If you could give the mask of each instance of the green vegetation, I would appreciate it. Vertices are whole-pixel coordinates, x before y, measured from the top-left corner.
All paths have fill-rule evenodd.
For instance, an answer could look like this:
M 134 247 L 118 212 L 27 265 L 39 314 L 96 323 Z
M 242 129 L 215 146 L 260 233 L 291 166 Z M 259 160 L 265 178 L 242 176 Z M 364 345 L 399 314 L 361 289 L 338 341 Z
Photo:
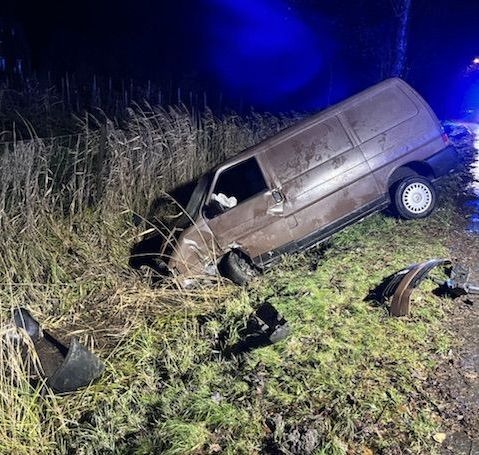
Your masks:
M 159 193 L 184 182 L 254 142 L 276 131 L 293 120 L 257 115 L 243 121 L 233 115 L 220 120 L 210 115 L 193 121 L 185 111 L 158 112 L 132 116 L 128 129 L 121 131 L 110 125 L 97 132 L 87 130 L 72 144 L 36 140 L 8 146 L 0 156 L 0 222 L 2 227 L 0 296 L 3 334 L 9 331 L 10 310 L 25 305 L 49 329 L 67 340 L 74 332 L 107 362 L 106 374 L 87 390 L 61 397 L 30 388 L 19 351 L 2 337 L 2 362 L 0 366 L 0 453 L 11 454 L 134 454 L 209 454 L 300 453 L 329 454 L 364 453 L 433 453 L 436 445 L 431 436 L 440 428 L 434 405 L 421 386 L 438 360 L 449 350 L 450 340 L 441 324 L 448 302 L 431 294 L 432 283 L 426 282 L 414 295 L 411 318 L 391 319 L 386 308 L 363 299 L 386 276 L 414 261 L 445 256 L 451 208 L 444 204 L 429 220 L 405 222 L 379 214 L 333 237 L 327 245 L 301 255 L 292 256 L 242 290 L 222 281 L 192 290 L 180 289 L 174 281 L 152 289 L 145 277 L 127 268 L 129 249 L 143 228 L 132 223 L 132 213 L 144 215 Z M 224 359 L 218 349 L 219 338 L 233 344 L 248 315 L 265 299 L 274 304 L 290 322 L 293 332 L 289 339 L 239 358 Z

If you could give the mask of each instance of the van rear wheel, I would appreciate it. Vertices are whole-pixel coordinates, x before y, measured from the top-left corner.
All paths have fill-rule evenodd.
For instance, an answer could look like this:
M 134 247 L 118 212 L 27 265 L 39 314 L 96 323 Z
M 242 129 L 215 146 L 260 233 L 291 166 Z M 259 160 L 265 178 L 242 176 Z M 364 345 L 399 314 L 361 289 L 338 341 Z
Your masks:
M 232 251 L 224 257 L 219 266 L 219 270 L 221 275 L 229 279 L 234 283 L 242 286 L 246 284 L 259 274 L 259 270 L 253 265 L 242 255 Z
M 398 213 L 402 218 L 409 219 L 419 219 L 429 216 L 434 209 L 437 201 L 436 194 L 433 184 L 427 179 L 419 176 L 412 176 L 402 180 L 395 186 L 394 193 L 394 205 Z

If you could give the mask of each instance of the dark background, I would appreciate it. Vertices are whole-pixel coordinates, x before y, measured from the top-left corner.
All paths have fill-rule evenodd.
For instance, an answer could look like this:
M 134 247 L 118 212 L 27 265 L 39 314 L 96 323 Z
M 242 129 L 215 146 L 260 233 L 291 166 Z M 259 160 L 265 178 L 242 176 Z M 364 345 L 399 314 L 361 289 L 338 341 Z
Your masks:
M 77 78 L 110 77 L 116 80 L 133 80 L 137 83 L 153 82 L 168 91 L 220 93 L 234 107 L 239 104 L 274 111 L 290 109 L 317 110 L 389 76 L 394 55 L 398 21 L 393 0 L 320 1 L 312 0 L 191 0 L 164 1 L 144 0 L 81 0 L 1 0 L 0 17 L 7 24 L 15 24 L 24 44 L 16 44 L 28 62 L 23 70 L 29 74 L 74 74 Z M 403 77 L 421 92 L 442 117 L 460 115 L 479 104 L 475 96 L 477 73 L 470 64 L 479 51 L 479 1 L 412 0 L 409 28 L 407 60 Z

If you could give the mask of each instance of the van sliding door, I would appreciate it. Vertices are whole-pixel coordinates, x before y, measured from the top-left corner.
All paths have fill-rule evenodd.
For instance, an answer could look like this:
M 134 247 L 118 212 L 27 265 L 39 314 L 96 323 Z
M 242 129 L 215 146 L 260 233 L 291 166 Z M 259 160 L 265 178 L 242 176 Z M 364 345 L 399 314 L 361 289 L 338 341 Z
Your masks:
M 365 210 L 378 199 L 378 188 L 363 154 L 360 148 L 351 139 L 337 116 L 333 116 L 323 119 L 319 119 L 280 143 L 271 146 L 267 153 L 267 157 L 271 161 L 286 198 L 285 213 L 290 229 L 300 248 L 306 247 L 318 240 L 322 231 L 332 226 L 344 224 L 350 218 Z

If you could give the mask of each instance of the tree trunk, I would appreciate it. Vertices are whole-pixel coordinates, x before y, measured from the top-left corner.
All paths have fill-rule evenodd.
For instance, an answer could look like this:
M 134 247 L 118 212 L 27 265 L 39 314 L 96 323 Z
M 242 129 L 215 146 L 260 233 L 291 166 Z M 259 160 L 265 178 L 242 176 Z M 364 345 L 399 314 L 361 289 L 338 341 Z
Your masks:
M 408 33 L 410 14 L 411 4 L 412 0 L 396 0 L 393 4 L 395 7 L 396 13 L 399 19 L 399 25 L 396 39 L 395 54 L 395 59 L 391 73 L 392 76 L 400 77 L 404 75 L 407 54 L 408 38 Z

